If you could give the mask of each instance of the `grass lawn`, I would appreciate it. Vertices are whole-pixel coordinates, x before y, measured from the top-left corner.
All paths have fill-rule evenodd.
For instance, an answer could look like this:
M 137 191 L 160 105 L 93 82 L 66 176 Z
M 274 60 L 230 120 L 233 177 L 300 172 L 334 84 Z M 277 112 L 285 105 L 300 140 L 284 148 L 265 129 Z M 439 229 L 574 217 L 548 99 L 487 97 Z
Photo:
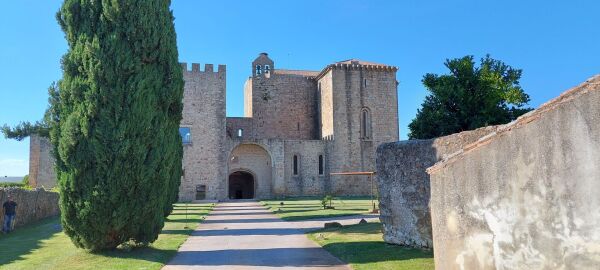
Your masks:
M 313 232 L 309 234 L 309 238 L 318 243 L 335 256 L 348 263 L 356 270 L 378 270 L 382 269 L 407 270 L 434 270 L 433 252 L 387 244 L 382 240 L 381 223 L 368 223 L 364 224 L 352 225 L 337 229 L 326 229 Z
M 321 202 L 322 197 L 312 197 L 308 198 L 289 198 L 278 200 L 266 200 L 262 201 L 263 205 L 267 206 L 280 217 L 285 220 L 291 221 L 298 220 L 303 220 L 317 218 L 343 216 L 369 213 L 372 208 L 371 200 L 370 197 L 337 197 L 332 201 L 332 205 L 336 209 L 323 209 Z M 280 206 L 280 202 L 284 202 L 284 206 Z
M 146 270 L 153 269 L 159 269 L 174 256 L 179 246 L 184 242 L 201 220 L 202 216 L 206 215 L 213 206 L 209 204 L 189 204 L 186 218 L 185 204 L 176 204 L 173 212 L 169 217 L 158 239 L 148 247 L 135 249 L 129 251 L 120 249 L 98 253 L 89 253 L 75 247 L 67 236 L 61 231 L 58 217 L 46 219 L 38 223 L 21 228 L 8 235 L 0 236 L 0 269 L 142 269 Z M 188 228 L 184 228 L 187 224 Z

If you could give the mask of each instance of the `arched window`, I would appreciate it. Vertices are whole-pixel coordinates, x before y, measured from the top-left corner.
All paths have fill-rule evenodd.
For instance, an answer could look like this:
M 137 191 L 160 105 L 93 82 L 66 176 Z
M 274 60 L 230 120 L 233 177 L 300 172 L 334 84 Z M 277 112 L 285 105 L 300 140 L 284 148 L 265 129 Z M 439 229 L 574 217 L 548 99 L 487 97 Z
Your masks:
M 298 168 L 299 162 L 298 157 L 299 156 L 295 155 L 293 157 L 293 175 L 298 175 Z
M 323 155 L 319 155 L 318 158 L 318 173 L 319 175 L 323 175 L 324 173 L 324 164 Z
M 269 65 L 265 65 L 264 68 L 265 75 L 266 73 L 267 75 L 270 71 L 270 66 Z
M 260 65 L 256 65 L 256 75 L 260 75 L 262 71 L 261 68 L 261 66 Z
M 243 135 L 243 129 L 239 128 L 237 131 L 237 137 L 242 137 Z
M 370 111 L 368 108 L 364 108 L 361 110 L 360 123 L 361 129 L 361 133 L 360 135 L 362 140 L 368 140 L 372 139 L 371 122 L 371 118 Z

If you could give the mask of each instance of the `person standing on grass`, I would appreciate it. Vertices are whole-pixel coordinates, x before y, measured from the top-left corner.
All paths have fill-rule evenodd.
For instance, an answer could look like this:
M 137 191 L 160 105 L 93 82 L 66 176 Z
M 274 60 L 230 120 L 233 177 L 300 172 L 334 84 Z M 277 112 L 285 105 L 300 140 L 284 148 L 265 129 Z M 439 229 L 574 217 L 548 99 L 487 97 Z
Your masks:
M 4 233 L 8 233 L 11 231 L 12 225 L 13 222 L 16 214 L 16 209 L 17 203 L 12 200 L 12 196 L 8 194 L 8 200 L 3 204 L 4 212 L 4 222 L 3 231 Z

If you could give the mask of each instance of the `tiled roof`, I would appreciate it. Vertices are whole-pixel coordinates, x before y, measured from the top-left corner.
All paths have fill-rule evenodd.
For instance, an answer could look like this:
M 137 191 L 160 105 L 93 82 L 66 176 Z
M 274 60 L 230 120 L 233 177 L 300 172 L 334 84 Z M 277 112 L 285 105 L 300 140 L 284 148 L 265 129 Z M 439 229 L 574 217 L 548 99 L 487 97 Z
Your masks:
M 275 74 L 290 75 L 296 75 L 310 77 L 314 77 L 318 75 L 320 71 L 299 70 L 294 70 L 280 69 L 276 69 L 272 72 Z
M 349 60 L 338 61 L 340 62 L 335 62 L 335 64 L 356 64 L 363 65 L 380 66 L 389 66 L 389 65 L 378 63 L 370 62 L 357 59 L 347 59 Z
M 313 78 L 318 78 L 328 70 L 333 67 L 347 66 L 348 67 L 353 66 L 357 67 L 363 66 L 368 68 L 383 69 L 397 69 L 396 67 L 388 65 L 354 59 L 342 60 L 344 61 L 335 62 L 326 66 L 323 70 L 319 71 L 301 70 L 277 69 L 270 71 L 274 74 L 283 75 L 293 75 L 306 77 Z

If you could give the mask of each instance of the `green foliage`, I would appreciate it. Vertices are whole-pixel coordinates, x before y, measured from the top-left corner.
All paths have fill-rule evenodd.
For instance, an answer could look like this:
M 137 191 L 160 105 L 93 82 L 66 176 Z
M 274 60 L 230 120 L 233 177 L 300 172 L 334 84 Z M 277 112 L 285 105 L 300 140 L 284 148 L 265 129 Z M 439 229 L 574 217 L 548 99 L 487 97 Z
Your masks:
M 29 179 L 29 175 L 25 175 L 23 178 L 21 183 L 24 185 L 30 186 Z
M 332 203 L 333 197 L 330 195 L 326 195 L 326 197 L 325 195 L 321 201 L 321 204 L 324 210 L 325 209 L 326 209 L 328 205 L 331 209 L 332 205 Z
M 14 139 L 20 141 L 34 134 L 44 137 L 49 137 L 49 132 L 50 109 L 47 109 L 42 120 L 34 123 L 28 122 L 21 122 L 16 126 L 11 128 L 11 127 L 5 124 L 0 127 L 0 133 L 1 131 L 6 139 Z M 47 91 L 52 94 L 52 93 L 56 92 L 56 87 L 55 83 L 52 83 Z
M 529 97 L 518 84 L 522 74 L 522 70 L 513 68 L 498 60 L 492 59 L 488 54 L 485 58 L 481 59 L 479 67 L 476 67 L 473 56 L 466 56 L 458 59 L 446 60 L 445 66 L 450 70 L 450 74 L 441 75 L 433 74 L 426 74 L 422 81 L 430 93 L 426 98 L 416 117 L 409 125 L 409 139 L 427 139 L 479 128 L 484 126 L 502 124 L 512 121 L 532 109 L 522 107 L 529 102 Z
M 0 127 L 0 133 L 1 131 L 6 139 L 14 139 L 18 141 L 22 141 L 24 139 L 28 137 L 32 134 L 38 134 L 41 136 L 48 137 L 49 130 L 48 129 L 48 125 L 43 121 L 38 121 L 33 124 L 29 122 L 21 122 L 16 126 L 12 128 L 6 124 Z
M 308 237 L 320 245 L 333 255 L 345 262 L 349 263 L 353 270 L 386 270 L 390 269 L 399 270 L 431 270 L 435 269 L 433 256 L 433 252 L 430 250 L 415 249 L 397 245 L 392 245 L 388 244 L 383 241 L 382 224 L 378 222 L 376 223 L 370 223 L 344 226 L 340 228 L 323 229 L 309 233 Z
M 49 125 L 60 191 L 61 221 L 65 232 L 77 247 L 93 250 L 110 249 L 130 240 L 141 246 L 155 241 L 165 221 L 165 216 L 173 210 L 171 204 L 176 201 L 181 174 L 182 144 L 178 129 L 182 114 L 183 79 L 178 57 L 172 13 L 169 9 L 170 0 L 101 1 L 97 0 L 65 0 L 57 15 L 57 19 L 66 37 L 69 49 L 62 59 L 63 77 L 50 92 Z
M 269 208 L 284 220 L 291 221 L 305 220 L 319 218 L 329 218 L 343 216 L 363 214 L 368 213 L 372 207 L 370 197 L 336 197 L 332 198 L 332 204 L 335 204 L 335 209 L 328 209 L 323 207 L 323 197 L 299 197 L 287 198 L 283 201 L 280 199 L 266 200 L 262 201 L 263 205 Z M 281 206 L 281 202 L 285 203 Z
M 18 187 L 25 188 L 26 186 L 26 185 L 20 182 L 0 182 L 0 188 L 7 187 Z

